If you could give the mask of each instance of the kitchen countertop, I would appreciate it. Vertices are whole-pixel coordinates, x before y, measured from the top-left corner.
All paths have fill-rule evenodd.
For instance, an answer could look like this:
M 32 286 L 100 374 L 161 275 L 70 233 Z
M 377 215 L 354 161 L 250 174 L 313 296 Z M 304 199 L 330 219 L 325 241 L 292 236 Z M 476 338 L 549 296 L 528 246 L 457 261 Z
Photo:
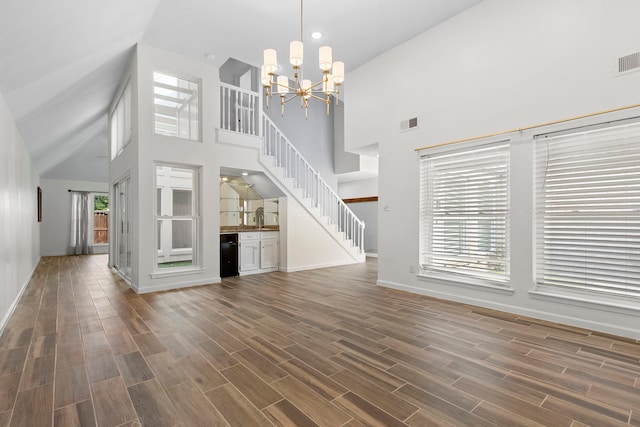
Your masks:
M 245 232 L 268 231 L 279 231 L 279 226 L 268 226 L 264 227 L 252 226 L 220 226 L 220 234 L 229 233 Z

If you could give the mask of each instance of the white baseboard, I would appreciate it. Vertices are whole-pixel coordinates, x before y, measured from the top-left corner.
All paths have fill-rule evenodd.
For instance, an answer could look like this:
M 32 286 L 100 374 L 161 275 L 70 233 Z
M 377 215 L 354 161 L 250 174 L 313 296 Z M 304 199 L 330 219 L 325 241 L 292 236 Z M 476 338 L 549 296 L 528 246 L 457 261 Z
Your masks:
M 41 257 L 39 257 L 32 270 L 25 281 L 22 285 L 17 295 L 12 303 L 9 308 L 6 314 L 5 314 L 0 322 L 0 335 L 2 334 L 8 321 L 14 312 L 17 305 L 25 290 L 32 278 L 40 262 Z
M 311 265 L 293 267 L 287 268 L 289 267 L 280 267 L 280 271 L 287 272 L 287 273 L 315 269 L 332 267 L 355 264 L 359 262 L 355 261 L 339 261 L 341 262 L 330 263 Z
M 178 284 L 169 284 L 146 287 L 142 289 L 132 286 L 132 288 L 136 293 L 141 294 L 155 292 L 185 288 L 197 286 L 201 286 L 221 283 L 221 277 L 215 277 L 205 280 L 197 280 L 185 282 L 182 282 Z

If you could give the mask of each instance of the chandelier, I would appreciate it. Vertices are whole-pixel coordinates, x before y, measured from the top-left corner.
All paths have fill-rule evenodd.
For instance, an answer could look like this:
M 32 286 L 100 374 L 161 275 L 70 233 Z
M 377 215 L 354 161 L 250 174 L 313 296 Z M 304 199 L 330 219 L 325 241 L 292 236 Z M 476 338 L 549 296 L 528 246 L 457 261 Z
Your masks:
M 331 95 L 335 96 L 337 106 L 340 86 L 344 80 L 344 63 L 340 61 L 332 62 L 332 49 L 328 46 L 319 47 L 319 67 L 322 72 L 322 79 L 314 83 L 308 79 L 304 79 L 302 70 L 303 58 L 303 0 L 300 0 L 300 40 L 290 42 L 290 50 L 289 61 L 293 68 L 293 73 L 292 85 L 288 76 L 275 74 L 278 68 L 277 59 L 277 53 L 275 49 L 264 49 L 264 63 L 261 68 L 261 81 L 265 89 L 266 106 L 269 107 L 269 100 L 275 92 L 280 96 L 282 113 L 284 117 L 284 104 L 298 97 L 301 101 L 301 106 L 305 111 L 305 118 L 308 118 L 308 105 L 309 99 L 315 99 L 326 103 L 328 115 L 330 113 Z

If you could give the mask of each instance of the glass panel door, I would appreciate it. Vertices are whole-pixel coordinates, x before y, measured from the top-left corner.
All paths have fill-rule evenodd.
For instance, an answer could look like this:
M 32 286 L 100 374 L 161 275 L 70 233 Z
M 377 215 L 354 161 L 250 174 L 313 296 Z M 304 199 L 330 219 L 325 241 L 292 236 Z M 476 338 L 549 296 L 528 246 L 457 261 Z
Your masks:
M 116 206 L 114 210 L 116 215 L 115 221 L 116 231 L 116 240 L 117 250 L 115 267 L 124 277 L 130 280 L 131 276 L 131 237 L 130 228 L 131 220 L 130 197 L 129 191 L 130 181 L 129 177 L 117 183 L 114 187 L 116 198 Z

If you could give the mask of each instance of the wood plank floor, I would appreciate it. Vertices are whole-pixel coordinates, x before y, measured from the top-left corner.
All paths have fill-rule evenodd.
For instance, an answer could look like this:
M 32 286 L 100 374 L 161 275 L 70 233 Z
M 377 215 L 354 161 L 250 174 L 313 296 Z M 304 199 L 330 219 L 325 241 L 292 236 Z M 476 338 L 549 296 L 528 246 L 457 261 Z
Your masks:
M 134 294 L 106 265 L 105 255 L 70 257 L 44 257 L 0 339 L 0 427 L 11 426 L 306 426 L 537 426 L 640 426 L 640 342 L 599 333 L 376 287 L 377 267 L 374 259 L 364 264 L 293 273 L 274 273 L 225 279 L 222 284 L 142 295 Z

